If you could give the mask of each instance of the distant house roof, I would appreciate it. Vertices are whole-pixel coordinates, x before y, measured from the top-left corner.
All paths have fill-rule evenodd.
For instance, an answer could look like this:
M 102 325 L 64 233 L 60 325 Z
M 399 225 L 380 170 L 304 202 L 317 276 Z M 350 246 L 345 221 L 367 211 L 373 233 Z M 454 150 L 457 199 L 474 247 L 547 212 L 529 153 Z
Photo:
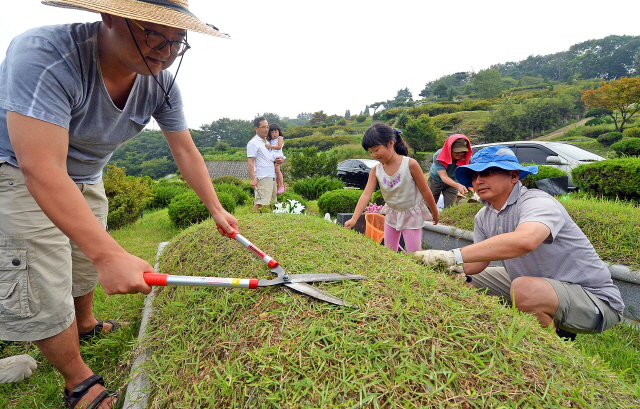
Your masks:
M 249 180 L 250 178 L 248 170 L 248 165 L 247 161 L 207 161 L 205 162 L 211 178 L 215 178 L 228 175 L 237 177 L 244 180 Z

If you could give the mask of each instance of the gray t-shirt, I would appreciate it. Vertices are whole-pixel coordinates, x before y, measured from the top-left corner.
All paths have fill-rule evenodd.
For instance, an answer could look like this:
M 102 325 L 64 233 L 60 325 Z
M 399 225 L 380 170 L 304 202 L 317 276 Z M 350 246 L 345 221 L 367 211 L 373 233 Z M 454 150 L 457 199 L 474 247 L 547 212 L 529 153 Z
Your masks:
M 6 122 L 6 114 L 9 110 L 63 127 L 69 131 L 69 147 L 67 159 L 68 174 L 77 183 L 96 183 L 101 179 L 103 168 L 115 150 L 125 141 L 139 133 L 153 116 L 164 131 L 175 132 L 187 129 L 178 88 L 174 85 L 171 91 L 171 109 L 164 100 L 163 92 L 150 75 L 138 75 L 125 106 L 122 110 L 115 106 L 104 85 L 99 62 L 97 38 L 100 22 L 47 26 L 32 29 L 20 35 L 13 40 L 0 67 L 0 159 L 18 167 L 15 154 L 10 142 Z M 155 77 L 167 90 L 174 76 L 165 70 Z
M 625 308 L 619 289 L 613 282 L 608 268 L 599 257 L 589 240 L 558 201 L 547 193 L 537 189 L 528 189 L 518 182 L 512 191 L 503 209 L 497 210 L 483 200 L 484 207 L 475 216 L 474 242 L 479 242 L 499 234 L 513 232 L 521 223 L 534 221 L 545 224 L 551 231 L 550 235 L 536 250 L 519 257 L 502 261 L 512 280 L 520 276 L 543 277 L 580 285 L 597 297 L 609 303 L 611 307 L 620 312 Z

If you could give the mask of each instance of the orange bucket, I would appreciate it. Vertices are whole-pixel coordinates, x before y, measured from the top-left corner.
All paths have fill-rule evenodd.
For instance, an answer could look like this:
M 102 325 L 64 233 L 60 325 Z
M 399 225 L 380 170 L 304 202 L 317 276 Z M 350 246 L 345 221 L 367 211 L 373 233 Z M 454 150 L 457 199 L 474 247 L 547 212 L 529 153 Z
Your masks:
M 381 214 L 377 213 L 365 213 L 365 220 L 366 223 L 365 228 L 365 236 L 370 238 L 380 244 L 384 237 L 384 230 L 385 216 Z

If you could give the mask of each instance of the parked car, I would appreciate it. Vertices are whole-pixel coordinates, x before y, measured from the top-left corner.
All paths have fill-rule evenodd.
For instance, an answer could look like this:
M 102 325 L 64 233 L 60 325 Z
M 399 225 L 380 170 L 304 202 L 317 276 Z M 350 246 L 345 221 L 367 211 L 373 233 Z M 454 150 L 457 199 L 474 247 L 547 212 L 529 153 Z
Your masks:
M 356 187 L 363 190 L 366 185 L 371 169 L 379 163 L 377 160 L 369 159 L 350 159 L 339 163 L 337 166 L 337 178 L 341 179 L 347 186 Z
M 570 171 L 579 165 L 604 160 L 606 159 L 596 154 L 568 143 L 540 141 L 513 141 L 508 142 L 474 145 L 472 147 L 473 154 L 485 147 L 498 145 L 507 147 L 513 150 L 520 163 L 529 164 L 545 165 L 557 168 L 565 172 L 569 175 L 569 187 L 576 188 L 571 180 Z

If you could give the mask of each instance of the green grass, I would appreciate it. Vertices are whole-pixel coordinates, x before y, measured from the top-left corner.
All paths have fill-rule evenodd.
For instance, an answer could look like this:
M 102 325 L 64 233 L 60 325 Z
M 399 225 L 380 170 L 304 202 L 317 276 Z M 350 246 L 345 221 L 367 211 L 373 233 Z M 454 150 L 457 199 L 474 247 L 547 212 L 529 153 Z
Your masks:
M 351 272 L 368 275 L 367 281 L 313 284 L 337 296 L 360 305 L 358 310 L 335 307 L 278 286 L 256 290 L 176 287 L 163 289 L 155 300 L 156 313 L 150 325 L 146 342 L 154 354 L 145 369 L 154 384 L 151 408 L 232 407 L 324 408 L 379 407 L 541 407 L 634 408 L 640 395 L 637 383 L 627 378 L 632 374 L 637 380 L 638 368 L 626 369 L 639 357 L 632 354 L 638 343 L 627 339 L 629 354 L 620 362 L 607 362 L 606 351 L 585 345 L 583 354 L 581 343 L 564 343 L 551 332 L 540 328 L 534 318 L 502 306 L 495 298 L 484 296 L 402 254 L 393 253 L 363 236 L 313 217 L 265 214 L 247 214 L 242 217 L 243 234 L 277 260 L 291 273 Z M 219 237 L 209 221 L 181 233 L 163 256 L 161 272 L 239 277 L 268 277 L 266 266 L 237 242 Z M 621 344 L 607 344 L 605 348 L 622 350 Z M 601 336 L 580 336 L 597 340 Z M 606 333 L 616 335 L 617 327 Z M 625 372 L 616 365 L 626 365 Z
M 154 387 L 152 408 L 247 407 L 466 407 L 536 407 L 612 407 L 634 407 L 640 393 L 640 343 L 637 331 L 621 324 L 600 335 L 579 336 L 575 343 L 563 343 L 554 335 L 538 327 L 533 319 L 504 307 L 495 300 L 458 285 L 442 273 L 419 265 L 406 256 L 391 253 L 359 234 L 322 221 L 318 216 L 255 214 L 243 206 L 236 211 L 244 235 L 283 264 L 289 272 L 360 272 L 370 277 L 365 283 L 348 282 L 313 284 L 362 307 L 358 310 L 338 308 L 279 287 L 249 290 L 178 287 L 163 289 L 156 302 L 159 313 L 154 317 L 148 341 L 155 352 L 148 369 Z M 174 237 L 180 231 L 170 224 L 165 209 L 147 213 L 136 224 L 110 233 L 128 250 L 153 264 L 158 242 L 173 240 L 161 271 L 183 274 L 247 277 L 268 277 L 265 265 L 236 242 L 219 236 L 210 221 Z M 106 296 L 97 288 L 95 308 L 99 317 L 130 321 L 132 326 L 81 348 L 90 367 L 104 376 L 108 387 L 119 388 L 128 380 L 142 305 L 142 296 Z M 28 352 L 39 361 L 39 368 L 31 379 L 16 385 L 0 385 L 0 408 L 61 408 L 62 379 L 30 343 L 0 343 L 0 357 Z
M 109 336 L 82 346 L 81 350 L 84 360 L 94 372 L 100 374 L 104 377 L 107 387 L 118 389 L 128 380 L 133 348 L 136 342 L 144 299 L 143 295 L 125 295 L 107 296 L 98 285 L 95 292 L 94 309 L 96 316 L 102 319 L 115 319 L 120 322 L 129 322 L 130 325 Z M 44 358 L 32 343 L 20 343 L 0 342 L 0 358 L 18 354 L 27 353 L 33 356 L 38 362 L 39 367 L 31 378 L 21 383 L 0 385 L 0 408 L 33 409 L 62 407 L 62 395 L 63 383 L 62 378 Z M 144 213 L 144 217 L 132 225 L 118 230 L 112 231 L 111 235 L 129 252 L 154 264 L 158 244 L 163 241 L 167 241 L 180 231 L 171 224 L 167 215 L 167 209 Z

